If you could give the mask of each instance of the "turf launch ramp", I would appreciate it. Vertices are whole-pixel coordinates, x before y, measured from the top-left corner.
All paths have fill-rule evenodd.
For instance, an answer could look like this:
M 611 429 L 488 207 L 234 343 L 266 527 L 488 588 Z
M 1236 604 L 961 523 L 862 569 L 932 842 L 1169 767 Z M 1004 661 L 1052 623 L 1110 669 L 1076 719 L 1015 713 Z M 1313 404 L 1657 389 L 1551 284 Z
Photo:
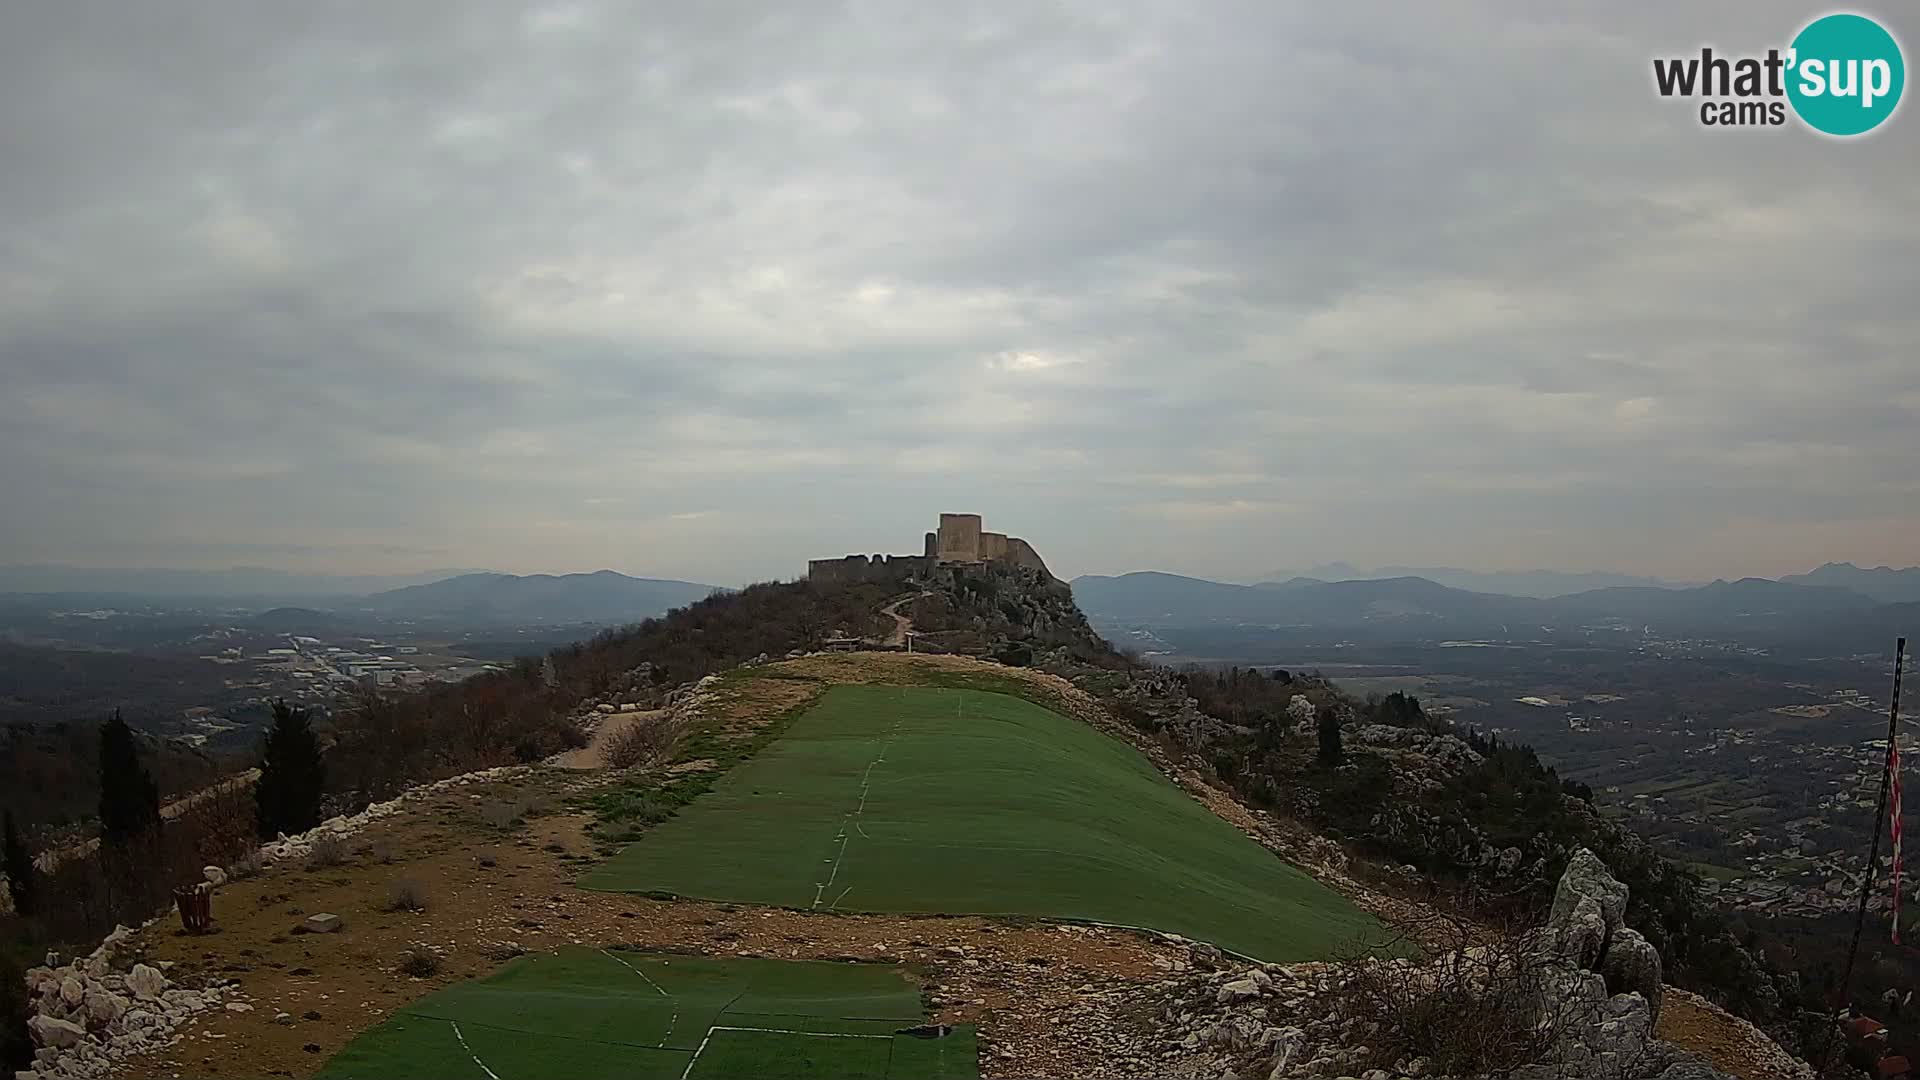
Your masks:
M 1320 958 L 1380 930 L 1371 918 L 1224 822 L 1161 776 L 1139 752 L 1086 726 L 1018 697 L 967 689 L 848 685 L 833 687 L 777 741 L 731 771 L 710 791 L 587 875 L 581 885 L 598 890 L 667 893 L 685 897 L 825 911 L 1010 915 L 1092 921 L 1179 933 L 1273 962 Z

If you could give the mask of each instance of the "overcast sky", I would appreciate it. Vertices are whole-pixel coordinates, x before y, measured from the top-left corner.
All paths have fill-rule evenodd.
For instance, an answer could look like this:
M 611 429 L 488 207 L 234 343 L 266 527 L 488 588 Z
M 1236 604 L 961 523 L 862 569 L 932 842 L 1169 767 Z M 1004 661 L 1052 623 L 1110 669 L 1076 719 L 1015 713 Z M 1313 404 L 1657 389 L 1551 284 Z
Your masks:
M 397 572 L 457 565 L 528 571 L 614 570 L 723 583 L 799 574 L 808 556 L 914 550 L 939 510 L 968 510 L 1033 543 L 1061 575 L 1153 568 L 1247 581 L 1318 562 L 1619 570 L 1692 578 L 1794 572 L 1828 561 L 1920 563 L 1920 117 L 1911 101 L 1875 135 L 1842 143 L 1798 128 L 1710 132 L 1689 105 L 1654 96 L 1651 57 L 1781 46 L 1821 7 L 1771 3 L 1661 5 L 1206 2 L 503 5 L 494 3 L 67 3 L 0 9 L 0 562 Z M 1884 20 L 1915 58 L 1920 22 L 1896 7 Z

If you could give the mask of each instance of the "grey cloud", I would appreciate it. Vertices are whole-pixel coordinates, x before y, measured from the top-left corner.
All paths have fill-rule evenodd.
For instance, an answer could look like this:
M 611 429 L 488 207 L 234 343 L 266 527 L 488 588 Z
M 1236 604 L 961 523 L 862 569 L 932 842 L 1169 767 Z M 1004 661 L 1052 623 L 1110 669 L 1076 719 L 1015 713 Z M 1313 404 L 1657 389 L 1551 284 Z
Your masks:
M 0 21 L 0 302 L 0 560 L 221 561 L 254 544 L 301 569 L 410 570 L 424 561 L 521 569 L 619 568 L 726 582 L 793 573 L 813 550 L 911 546 L 932 511 L 969 507 L 1032 539 L 1065 571 L 1163 568 L 1235 577 L 1337 557 L 1363 563 L 1593 566 L 1691 576 L 1789 570 L 1835 558 L 1896 562 L 1887 515 L 1912 531 L 1920 407 L 1909 263 L 1920 215 L 1912 107 L 1872 139 L 1842 145 L 1799 132 L 1708 132 L 1650 88 L 1651 56 L 1779 43 L 1808 15 L 1789 4 L 1702 4 L 1658 14 L 1567 5 L 1012 4 L 950 9 L 823 3 L 684 7 L 185 3 L 151 8 L 85 3 L 15 6 Z M 1732 522 L 1780 536 L 1746 556 L 1725 542 Z M 755 527 L 755 510 L 792 523 L 786 532 Z

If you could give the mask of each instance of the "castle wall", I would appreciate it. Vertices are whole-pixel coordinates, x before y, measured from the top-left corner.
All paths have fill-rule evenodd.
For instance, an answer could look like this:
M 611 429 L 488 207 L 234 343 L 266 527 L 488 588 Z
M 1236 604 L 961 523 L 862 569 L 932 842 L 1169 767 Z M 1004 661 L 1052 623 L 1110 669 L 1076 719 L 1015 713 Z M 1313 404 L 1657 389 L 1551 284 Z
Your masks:
M 980 536 L 979 556 L 982 560 L 999 560 L 1007 558 L 1008 552 L 1008 537 L 1004 534 L 988 532 L 983 532 Z
M 1052 576 L 1046 565 L 1033 547 L 1020 538 L 1007 538 L 1005 559 L 1015 565 L 1032 568 L 1051 578 Z
M 942 513 L 939 520 L 937 558 L 941 561 L 956 561 L 973 562 L 980 560 L 981 532 L 982 518 L 976 514 L 954 514 Z
M 843 558 L 809 560 L 808 577 L 810 581 L 840 583 L 887 582 L 905 579 L 911 576 L 924 576 L 932 566 L 932 560 L 922 556 L 862 555 L 850 555 Z

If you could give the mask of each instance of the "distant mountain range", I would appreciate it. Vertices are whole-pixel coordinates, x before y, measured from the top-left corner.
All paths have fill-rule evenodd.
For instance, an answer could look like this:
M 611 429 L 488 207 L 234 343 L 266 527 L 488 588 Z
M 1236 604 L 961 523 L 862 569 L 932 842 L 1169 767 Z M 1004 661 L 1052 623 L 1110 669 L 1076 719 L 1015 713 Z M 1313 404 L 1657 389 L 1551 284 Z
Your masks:
M 338 575 L 297 573 L 256 567 L 238 567 L 219 570 L 190 570 L 155 568 L 97 568 L 54 565 L 0 565 L 0 592 L 27 593 L 71 593 L 176 599 L 331 598 L 360 596 L 484 571 L 472 569 L 445 569 L 398 575 Z
M 398 618 L 432 618 L 491 624 L 563 623 L 626 623 L 652 617 L 715 593 L 715 586 L 672 580 L 634 578 L 607 569 L 593 573 L 521 576 L 493 573 L 476 573 L 386 591 L 364 598 L 353 605 L 356 609 Z
M 1226 584 L 1153 571 L 1116 576 L 1083 576 L 1071 582 L 1078 605 L 1095 619 L 1152 627 L 1234 625 L 1311 630 L 1380 637 L 1534 640 L 1573 633 L 1590 626 L 1611 626 L 1669 637 L 1708 637 L 1822 652 L 1860 652 L 1886 649 L 1896 634 L 1920 628 L 1920 604 L 1887 604 L 1849 589 L 1749 578 L 1689 588 L 1633 586 L 1599 588 L 1547 599 L 1457 589 L 1418 576 L 1330 581 L 1301 577 L 1249 586 Z
M 1548 598 L 1605 587 L 1638 587 L 1678 589 L 1700 584 L 1607 572 L 1573 572 L 1544 570 L 1484 572 L 1447 567 L 1416 567 L 1390 566 L 1367 571 L 1344 561 L 1316 566 L 1300 574 L 1284 570 L 1270 575 L 1274 583 L 1284 584 L 1287 580 L 1302 578 L 1324 581 L 1369 580 L 1416 577 L 1459 589 L 1525 597 Z
M 1848 563 L 1828 563 L 1807 574 L 1785 576 L 1779 580 L 1787 583 L 1844 588 L 1886 603 L 1920 603 L 1920 567 L 1897 569 L 1884 566 L 1867 569 Z
M 631 577 L 611 570 L 561 575 L 516 575 L 487 571 L 450 571 L 388 576 L 313 575 L 254 568 L 213 571 L 149 569 L 90 569 L 50 566 L 0 566 L 0 606 L 41 608 L 54 604 L 78 608 L 142 606 L 255 609 L 257 627 L 298 632 L 363 625 L 367 617 L 448 621 L 467 626 L 621 624 L 654 616 L 710 595 L 717 587 L 685 581 Z

